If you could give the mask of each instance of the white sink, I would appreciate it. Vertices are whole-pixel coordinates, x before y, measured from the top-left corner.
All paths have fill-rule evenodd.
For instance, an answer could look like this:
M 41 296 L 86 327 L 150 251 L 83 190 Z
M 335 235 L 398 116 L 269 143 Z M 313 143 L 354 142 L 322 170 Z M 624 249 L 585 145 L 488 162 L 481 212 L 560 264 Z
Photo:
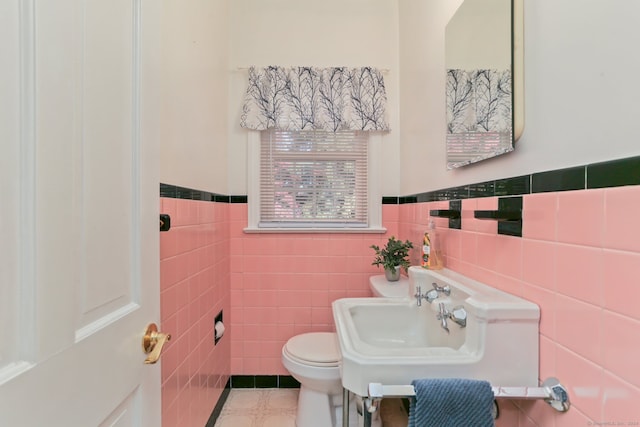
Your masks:
M 427 308 L 423 309 L 417 306 L 415 301 L 411 302 L 398 302 L 394 299 L 384 298 L 353 298 L 341 300 L 340 306 L 348 310 L 349 322 L 356 334 L 356 339 L 351 341 L 355 350 L 368 354 L 394 354 L 405 355 L 409 354 L 422 355 L 427 348 L 430 352 L 437 351 L 444 353 L 458 350 L 465 341 L 466 333 L 466 328 L 453 327 L 450 334 L 443 333 L 439 322 L 436 318 L 436 311 Z
M 433 281 L 439 286 L 448 285 L 451 289 L 451 295 L 441 297 L 430 303 L 423 300 L 419 308 L 415 298 L 348 298 L 335 301 L 332 306 L 342 358 L 341 369 L 343 386 L 361 396 L 366 396 L 369 383 L 373 382 L 388 385 L 410 384 L 412 380 L 422 378 L 462 377 L 488 380 L 493 386 L 512 387 L 525 386 L 534 387 L 538 385 L 538 333 L 539 311 L 537 305 L 465 277 L 449 270 L 432 271 L 417 267 L 409 267 L 410 293 L 415 293 L 415 286 L 419 285 L 424 293 L 432 288 Z M 448 319 L 449 334 L 441 326 L 437 314 L 441 301 L 449 311 L 455 306 L 462 305 L 468 314 L 465 328 Z

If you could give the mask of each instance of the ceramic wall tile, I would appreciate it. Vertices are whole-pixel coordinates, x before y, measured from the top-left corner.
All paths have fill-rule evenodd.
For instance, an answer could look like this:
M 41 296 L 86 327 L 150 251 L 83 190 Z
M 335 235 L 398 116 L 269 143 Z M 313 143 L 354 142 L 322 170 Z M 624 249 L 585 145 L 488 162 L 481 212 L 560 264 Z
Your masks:
M 604 190 L 605 196 L 604 245 L 607 248 L 636 252 L 640 252 L 640 220 L 640 186 L 630 186 L 626 187 L 611 188 Z
M 228 224 L 222 221 L 223 227 L 218 227 L 225 216 L 214 203 L 191 200 L 162 198 L 161 203 L 162 212 L 171 214 L 172 225 L 170 230 L 161 234 L 160 247 L 160 272 L 161 290 L 160 301 L 162 330 L 172 334 L 172 340 L 167 343 L 162 358 L 162 388 L 163 402 L 170 400 L 163 408 L 163 425 L 167 427 L 178 425 L 204 425 L 222 391 L 222 386 L 215 387 L 217 382 L 225 383 L 230 374 L 231 330 L 214 346 L 213 338 L 213 319 L 220 310 L 224 310 L 226 325 L 231 326 L 229 239 Z M 212 375 L 219 379 L 211 384 L 207 378 Z
M 603 249 L 585 246 L 559 244 L 556 248 L 556 275 L 555 280 L 557 291 L 565 295 L 570 296 L 595 305 L 603 306 L 604 296 L 603 257 Z
M 593 305 L 568 297 L 558 294 L 556 297 L 556 337 L 558 344 L 562 345 L 595 363 L 601 365 L 602 363 L 603 329 L 603 318 L 602 309 Z
M 603 328 L 604 330 L 602 347 L 603 351 L 603 365 L 607 370 L 631 383 L 636 387 L 640 387 L 640 371 L 638 368 L 638 360 L 640 360 L 640 346 L 636 343 L 640 343 L 640 321 L 623 316 L 618 314 L 605 311 L 603 315 Z M 636 345 L 629 345 L 634 342 Z
M 569 191 L 558 193 L 557 234 L 557 241 L 565 243 L 569 243 L 587 246 L 602 247 L 603 242 L 604 224 L 604 190 L 584 190 L 580 191 Z
M 640 253 L 625 252 L 609 250 L 603 251 L 603 282 L 604 306 L 610 311 L 624 315 L 640 321 L 640 311 L 636 302 L 640 299 L 640 286 L 638 286 L 638 277 L 640 277 Z
M 584 358 L 569 350 L 559 347 L 557 349 L 557 366 L 558 378 L 561 378 L 567 388 L 573 407 L 569 412 L 575 409 L 581 411 L 590 418 L 594 420 L 601 420 L 604 397 L 603 382 L 604 379 L 602 367 Z
M 558 202 L 558 193 L 543 193 L 539 194 L 534 194 L 523 196 L 523 237 L 530 239 L 552 241 L 556 241 L 557 216 Z
M 522 257 L 523 279 L 527 282 L 552 291 L 556 289 L 556 283 L 555 281 L 557 264 L 556 245 L 552 242 L 527 239 L 523 239 L 522 244 Z
M 637 405 L 640 400 L 640 388 L 631 384 L 620 377 L 615 376 L 608 372 L 604 373 L 604 393 L 607 397 L 604 402 L 603 411 L 601 422 L 610 425 L 618 425 L 627 426 L 640 424 L 640 417 Z

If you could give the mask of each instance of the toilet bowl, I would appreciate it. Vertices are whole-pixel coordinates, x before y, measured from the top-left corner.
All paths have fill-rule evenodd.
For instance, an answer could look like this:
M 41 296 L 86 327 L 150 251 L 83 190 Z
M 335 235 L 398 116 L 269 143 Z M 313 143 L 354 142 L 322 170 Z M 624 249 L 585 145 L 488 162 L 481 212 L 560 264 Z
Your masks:
M 282 349 L 282 362 L 284 366 L 295 379 L 300 382 L 300 387 L 296 420 L 296 427 L 318 427 L 341 426 L 342 394 L 342 389 L 339 364 L 341 358 L 335 333 L 323 332 L 315 332 L 298 335 L 289 339 Z

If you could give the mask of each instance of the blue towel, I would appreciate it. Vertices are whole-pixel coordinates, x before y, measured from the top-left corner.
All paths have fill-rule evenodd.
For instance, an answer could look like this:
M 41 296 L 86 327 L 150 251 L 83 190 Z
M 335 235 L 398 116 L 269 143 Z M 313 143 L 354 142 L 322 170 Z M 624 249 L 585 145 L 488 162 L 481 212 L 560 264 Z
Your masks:
M 416 392 L 416 401 L 411 403 L 408 427 L 494 427 L 492 412 L 494 395 L 490 384 L 485 381 L 457 378 L 449 378 L 447 379 L 426 379 L 416 380 L 412 382 Z

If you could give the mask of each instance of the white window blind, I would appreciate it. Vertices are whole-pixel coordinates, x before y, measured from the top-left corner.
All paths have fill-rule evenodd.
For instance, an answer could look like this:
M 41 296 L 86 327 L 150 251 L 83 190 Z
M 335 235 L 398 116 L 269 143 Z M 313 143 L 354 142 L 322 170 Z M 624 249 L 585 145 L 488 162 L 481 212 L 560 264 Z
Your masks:
M 260 155 L 260 228 L 311 228 L 368 227 L 368 137 L 365 132 L 349 131 L 330 132 L 320 131 L 290 131 L 266 130 L 261 132 Z
M 448 169 L 458 167 L 477 162 L 484 159 L 513 151 L 512 132 L 480 132 L 468 131 L 470 132 L 449 133 L 446 135 L 447 153 L 447 165 Z

